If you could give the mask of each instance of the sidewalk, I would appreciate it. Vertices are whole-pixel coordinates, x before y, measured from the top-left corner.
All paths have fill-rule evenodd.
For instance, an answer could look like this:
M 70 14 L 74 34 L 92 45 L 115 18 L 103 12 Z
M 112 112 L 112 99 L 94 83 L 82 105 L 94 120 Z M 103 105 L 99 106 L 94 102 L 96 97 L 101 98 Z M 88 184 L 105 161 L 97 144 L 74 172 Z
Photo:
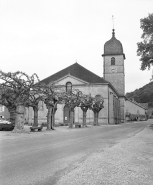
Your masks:
M 58 134 L 60 132 L 68 132 L 71 130 L 67 128 L 69 127 L 64 126 L 62 127 L 55 127 L 55 128 L 54 132 L 53 130 L 49 131 L 46 130 L 46 127 L 43 128 L 41 132 L 36 131 L 34 132 L 30 132 L 30 127 L 32 126 L 24 125 L 24 127 L 25 133 L 14 133 L 11 131 L 1 131 L 0 134 L 0 140 L 7 139 L 13 139 L 21 137 L 23 138 L 24 137 L 28 137 L 39 136 L 43 134 L 54 134 L 52 133 L 56 134 L 56 133 Z M 58 132 L 58 133 L 56 132 L 57 130 Z
M 48 127 L 43 127 L 42 131 L 40 132 L 36 131 L 34 132 L 30 132 L 30 127 L 32 126 L 24 125 L 24 128 L 25 132 L 23 133 L 14 133 L 11 131 L 1 131 L 0 134 L 0 140 L 7 139 L 13 139 L 21 137 L 24 138 L 22 137 L 27 137 L 31 136 L 29 137 L 37 136 L 39 137 L 41 135 L 46 134 L 44 135 L 49 134 L 58 134 L 62 132 L 62 133 L 65 132 L 77 132 L 79 129 L 79 131 L 83 129 L 87 129 L 85 128 L 75 128 L 71 129 L 67 126 L 54 127 L 55 130 L 49 130 L 51 131 L 46 130 L 47 128 Z M 93 126 L 88 126 L 88 128 L 92 127 Z
M 99 152 L 93 154 L 80 164 L 74 169 L 63 176 L 61 178 L 56 184 L 59 185 L 153 185 L 153 129 L 148 127 L 132 137 L 122 141 L 119 143 L 109 148 L 104 151 L 99 150 Z

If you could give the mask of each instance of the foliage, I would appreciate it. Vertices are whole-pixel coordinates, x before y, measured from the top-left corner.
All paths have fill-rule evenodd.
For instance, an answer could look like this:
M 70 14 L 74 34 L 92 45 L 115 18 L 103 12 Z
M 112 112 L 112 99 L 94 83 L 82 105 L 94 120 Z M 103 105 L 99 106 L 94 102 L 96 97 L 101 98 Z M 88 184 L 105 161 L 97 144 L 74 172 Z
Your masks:
M 38 76 L 35 74 L 34 73 L 31 77 L 26 74 L 22 72 L 18 71 L 14 73 L 9 72 L 7 73 L 0 71 L 0 78 L 2 82 L 1 85 L 1 89 L 7 89 L 7 97 L 9 100 L 10 101 L 14 102 L 15 105 L 22 102 L 24 104 L 25 104 L 29 97 L 29 93 L 31 88 L 32 88 L 34 84 L 36 79 L 39 80 Z
M 80 98 L 80 102 L 79 107 L 81 107 L 81 109 L 86 109 L 91 108 L 93 101 L 93 99 L 90 94 L 88 95 L 82 95 Z
M 93 101 L 93 99 L 89 93 L 89 95 L 85 95 L 81 93 L 80 92 L 79 101 L 80 99 L 79 107 L 82 109 L 83 113 L 83 122 L 82 126 L 85 127 L 87 127 L 86 122 L 86 113 L 89 108 L 91 108 Z
M 0 104 L 4 105 L 5 106 L 9 109 L 15 107 L 15 100 L 14 100 L 12 95 L 13 91 L 9 88 L 5 87 L 2 87 L 0 84 L 1 88 L 1 92 L 0 93 L 1 93 Z
M 33 76 L 28 76 L 28 75 L 22 72 L 18 71 L 14 73 L 8 72 L 10 73 L 6 73 L 2 71 L 0 71 L 0 76 L 1 82 L 0 87 L 2 92 L 1 93 L 1 103 L 7 107 L 10 112 L 10 118 L 11 116 L 11 111 L 13 107 L 12 116 L 12 120 L 15 120 L 15 124 L 14 131 L 17 132 L 24 131 L 24 112 L 25 106 L 29 100 L 30 92 L 34 85 L 37 79 L 38 82 L 40 80 L 36 74 L 31 75 Z
M 39 84 L 37 84 L 33 86 L 30 90 L 29 94 L 29 98 L 26 105 L 28 108 L 29 106 L 34 108 L 38 108 L 38 103 L 41 101 L 43 101 L 43 97 L 44 98 L 42 86 Z
M 141 27 L 140 25 L 140 27 L 143 31 L 143 33 L 141 37 L 144 40 L 142 41 L 137 43 L 137 47 L 138 47 L 137 51 L 137 55 L 140 56 L 141 66 L 141 70 L 145 70 L 146 68 L 150 69 L 151 65 L 153 65 L 153 13 L 151 14 L 149 14 L 148 17 L 146 17 L 140 20 Z
M 128 118 L 128 121 L 137 121 L 140 120 L 138 121 L 145 120 L 146 120 L 146 115 L 138 114 L 133 114 L 126 112 L 125 117 Z
M 126 93 L 126 97 L 130 99 L 133 99 L 133 97 L 135 101 L 139 103 L 144 103 L 153 102 L 153 82 L 149 82 L 151 83 L 147 84 L 141 88 L 137 89 L 136 90 L 132 92 Z
M 70 127 L 74 126 L 73 125 L 73 116 L 75 107 L 79 107 L 83 110 L 84 122 L 84 127 L 86 124 L 86 113 L 88 108 L 93 110 L 96 121 L 98 124 L 98 115 L 99 111 L 103 108 L 103 104 L 104 100 L 100 95 L 96 95 L 95 97 L 91 97 L 91 95 L 85 95 L 77 89 L 72 89 L 72 91 L 65 92 L 65 88 L 58 87 L 54 86 L 49 86 L 45 84 L 40 83 L 37 75 L 33 74 L 31 77 L 26 74 L 22 72 L 18 71 L 14 73 L 5 73 L 0 70 L 0 78 L 2 82 L 1 85 L 1 94 L 0 103 L 6 106 L 10 111 L 12 107 L 14 109 L 16 118 L 15 129 L 19 130 L 24 128 L 24 124 L 23 115 L 25 106 L 29 107 L 29 106 L 33 107 L 34 113 L 34 125 L 38 125 L 38 103 L 43 100 L 48 110 L 47 119 L 47 129 L 53 129 L 54 120 L 54 116 L 57 109 L 57 103 L 63 103 L 69 108 L 71 116 L 70 121 Z
M 103 97 L 101 95 L 97 95 L 93 98 L 92 99 L 92 104 L 90 108 L 94 113 L 94 125 L 99 125 L 98 122 L 98 118 L 100 110 L 104 107 L 103 105 L 104 101 Z
M 92 106 L 91 104 L 91 109 L 92 109 L 94 113 L 99 113 L 99 112 L 104 106 L 103 107 L 104 100 L 102 96 L 100 95 L 96 95 L 93 99 Z
M 76 89 L 72 89 L 72 91 L 65 92 L 63 97 L 62 98 L 62 99 L 65 104 L 69 109 L 70 111 L 74 111 L 74 108 L 78 106 L 79 106 L 80 102 L 80 95 L 82 95 L 81 91 L 80 91 Z
M 38 126 L 38 111 L 39 107 L 38 109 L 39 102 L 44 100 L 44 94 L 42 93 L 43 91 L 41 84 L 38 83 L 36 84 L 31 88 L 29 93 L 29 97 L 26 103 L 27 108 L 28 107 L 32 107 L 34 112 L 34 121 L 33 126 Z
M 43 97 L 44 103 L 45 103 L 48 110 L 47 117 L 47 130 L 52 130 L 50 129 L 54 130 L 53 126 L 54 126 L 55 119 L 54 116 L 57 109 L 57 104 L 62 102 L 63 100 L 64 93 L 62 88 L 53 86 L 48 86 L 44 84 L 41 84 L 42 88 L 41 86 Z
M 62 101 L 65 105 L 66 106 L 67 106 L 70 112 L 70 121 L 69 128 L 72 128 L 73 126 L 74 110 L 76 106 L 77 108 L 80 104 L 80 100 L 82 99 L 80 99 L 82 95 L 82 92 L 77 89 L 73 89 L 70 91 L 64 92 L 62 97 Z

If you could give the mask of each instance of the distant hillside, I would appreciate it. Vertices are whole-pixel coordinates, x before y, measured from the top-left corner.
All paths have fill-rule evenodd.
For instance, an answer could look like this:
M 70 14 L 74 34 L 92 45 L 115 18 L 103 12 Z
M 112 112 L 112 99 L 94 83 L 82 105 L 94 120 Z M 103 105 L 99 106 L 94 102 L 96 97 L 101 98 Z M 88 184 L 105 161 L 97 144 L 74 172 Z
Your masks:
M 153 82 L 149 82 L 151 83 L 147 84 L 141 88 L 135 90 L 135 91 L 128 93 L 126 93 L 126 97 L 130 99 L 133 99 L 133 97 L 135 101 L 139 103 L 149 103 L 150 105 L 153 104 Z

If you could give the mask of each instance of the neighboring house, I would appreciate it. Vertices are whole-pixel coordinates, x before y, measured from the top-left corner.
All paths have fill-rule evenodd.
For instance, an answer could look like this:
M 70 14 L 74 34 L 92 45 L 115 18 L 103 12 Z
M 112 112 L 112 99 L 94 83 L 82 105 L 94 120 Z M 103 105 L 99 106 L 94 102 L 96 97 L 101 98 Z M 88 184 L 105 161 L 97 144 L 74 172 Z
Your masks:
M 131 99 L 126 99 L 125 102 L 125 115 L 131 115 L 129 114 L 133 115 L 133 119 L 134 118 L 137 120 L 145 120 L 146 118 L 147 112 L 147 108 L 141 104 L 138 103 L 134 101 L 129 100 Z M 129 120 L 128 116 L 126 120 Z
M 146 106 L 147 110 L 147 112 L 148 118 L 149 118 L 153 119 L 153 102 L 148 102 L 150 103 L 141 103 L 142 106 Z
M 4 106 L 0 104 L 0 118 L 4 118 L 5 120 L 9 120 L 10 116 L 10 115 L 7 108 Z
M 153 107 L 149 107 L 147 112 L 148 116 L 148 118 L 149 118 L 153 119 Z
M 99 116 L 99 124 L 116 124 L 127 121 L 126 120 L 125 116 L 127 109 L 130 114 L 142 114 L 145 116 L 146 109 L 139 105 L 126 99 L 125 94 L 125 76 L 124 65 L 125 55 L 123 52 L 123 48 L 121 42 L 116 39 L 114 30 L 113 28 L 112 37 L 110 40 L 106 42 L 104 46 L 103 63 L 103 78 L 98 76 L 82 66 L 77 63 L 74 64 L 48 77 L 41 81 L 42 82 L 48 85 L 53 84 L 57 86 L 64 87 L 67 89 L 71 88 L 78 89 L 85 94 L 90 94 L 94 96 L 98 94 L 104 98 L 104 108 L 100 111 Z M 63 123 L 66 125 L 70 122 L 70 113 L 68 108 L 63 104 L 59 104 L 55 116 L 55 124 Z M 40 103 L 39 118 L 39 122 L 46 122 L 47 111 L 46 107 L 44 103 Z M 76 106 L 74 114 L 74 122 L 82 123 L 82 110 Z M 92 110 L 88 110 L 86 120 L 87 118 L 87 124 L 93 124 L 94 116 Z M 32 108 L 29 108 L 27 112 L 27 118 L 29 123 L 33 123 L 33 113 Z

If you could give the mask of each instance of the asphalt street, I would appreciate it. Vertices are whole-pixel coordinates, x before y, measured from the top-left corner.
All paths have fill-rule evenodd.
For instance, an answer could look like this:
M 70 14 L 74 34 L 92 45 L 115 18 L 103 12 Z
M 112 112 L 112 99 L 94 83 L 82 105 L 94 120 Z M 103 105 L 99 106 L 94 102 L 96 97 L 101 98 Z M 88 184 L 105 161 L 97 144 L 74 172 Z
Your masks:
M 77 165 L 87 159 L 90 155 L 94 153 L 105 149 L 114 145 L 124 139 L 129 138 L 133 136 L 137 133 L 141 131 L 149 125 L 151 125 L 149 121 L 145 122 L 139 122 L 127 123 L 116 125 L 90 126 L 86 128 L 76 128 L 70 129 L 67 127 L 57 127 L 55 131 L 46 131 L 45 127 L 42 132 L 28 133 L 18 134 L 20 133 L 4 132 L 0 132 L 0 184 L 3 185 L 44 185 L 53 185 L 66 173 L 77 167 Z M 30 128 L 26 126 L 27 131 Z

